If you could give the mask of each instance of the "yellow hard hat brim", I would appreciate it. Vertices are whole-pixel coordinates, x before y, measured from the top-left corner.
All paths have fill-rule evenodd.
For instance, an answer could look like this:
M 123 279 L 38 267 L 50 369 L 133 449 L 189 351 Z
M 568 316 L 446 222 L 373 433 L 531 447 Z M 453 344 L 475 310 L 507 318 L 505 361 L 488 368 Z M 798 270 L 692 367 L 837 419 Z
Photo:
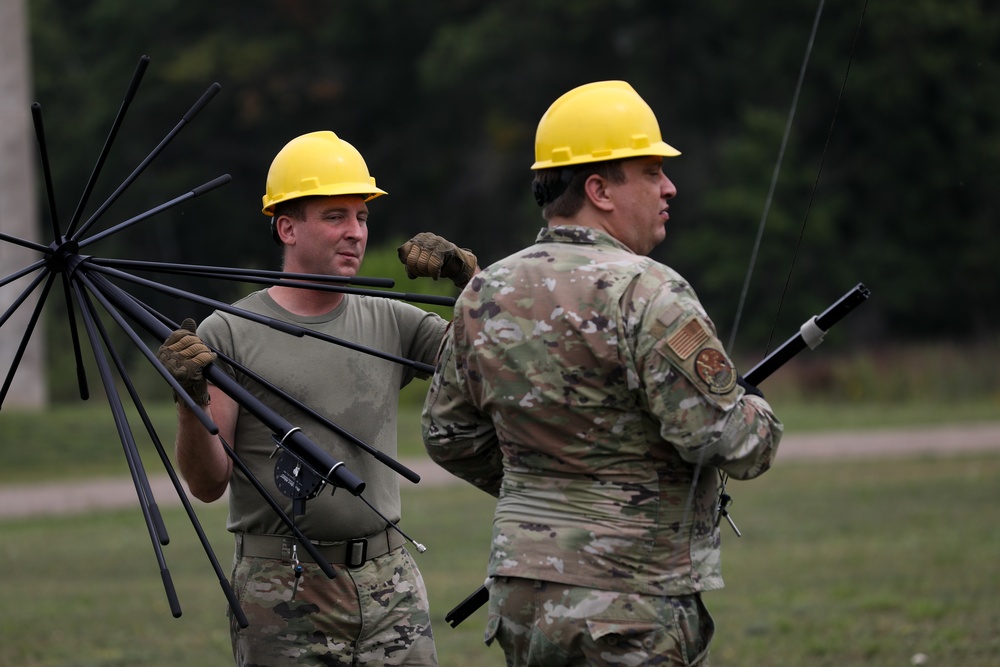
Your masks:
M 665 142 L 659 141 L 644 149 L 621 149 L 607 151 L 600 155 L 592 153 L 577 155 L 572 155 L 568 148 L 564 151 L 553 151 L 553 155 L 561 153 L 566 155 L 565 159 L 555 157 L 551 159 L 537 161 L 531 165 L 531 169 L 535 170 L 564 167 L 605 161 L 652 156 L 673 157 L 679 157 L 682 153 Z
M 268 216 L 273 216 L 275 206 L 283 202 L 305 197 L 320 196 L 335 196 L 356 195 L 364 197 L 364 201 L 368 202 L 378 197 L 386 195 L 389 193 L 368 183 L 341 183 L 334 186 L 315 189 L 305 192 L 296 192 L 264 198 L 265 205 L 261 212 Z

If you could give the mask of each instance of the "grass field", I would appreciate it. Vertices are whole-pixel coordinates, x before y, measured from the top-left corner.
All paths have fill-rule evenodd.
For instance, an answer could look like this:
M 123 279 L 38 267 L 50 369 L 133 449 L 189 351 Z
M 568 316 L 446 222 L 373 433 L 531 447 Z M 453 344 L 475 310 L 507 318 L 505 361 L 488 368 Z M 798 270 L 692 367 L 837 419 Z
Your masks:
M 735 502 L 731 509 L 744 537 L 723 531 L 726 589 L 705 595 L 719 628 L 711 662 L 717 667 L 753 665 L 909 665 L 921 653 L 929 665 L 994 666 L 1000 661 L 1000 537 L 994 511 L 1000 485 L 1000 454 L 968 457 L 779 465 L 758 482 L 729 483 Z M 163 553 L 184 614 L 172 618 L 149 537 L 137 508 L 73 517 L 0 522 L 0 618 L 0 664 L 23 667 L 213 666 L 231 664 L 223 593 L 207 558 L 181 509 L 167 509 L 164 514 L 172 540 Z M 499 650 L 481 645 L 484 609 L 453 630 L 443 620 L 443 615 L 482 582 L 493 501 L 469 486 L 406 488 L 404 528 L 429 550 L 418 557 L 431 596 L 437 643 L 442 665 L 487 667 L 504 664 Z M 198 514 L 227 572 L 231 551 L 229 536 L 223 531 L 224 507 L 197 505 Z
M 809 665 L 956 665 L 984 667 L 1000 664 L 1000 534 L 995 521 L 1000 485 L 1000 453 L 965 456 L 813 463 L 782 461 L 760 481 L 730 483 L 733 516 L 745 537 L 723 530 L 726 589 L 705 595 L 719 629 L 711 654 L 714 667 Z M 163 510 L 172 541 L 162 552 L 183 613 L 172 618 L 152 543 L 137 507 L 75 516 L 0 521 L 0 666 L 23 667 L 204 667 L 232 664 L 223 591 L 188 519 L 180 508 Z M 429 550 L 416 556 L 428 585 L 441 664 L 446 667 L 503 665 L 500 650 L 482 646 L 483 609 L 454 630 L 443 621 L 445 613 L 483 582 L 494 501 L 466 484 L 442 487 L 404 486 L 404 529 Z M 0 412 L 0 483 L 57 480 L 127 473 L 119 440 L 105 403 L 98 399 L 37 413 Z M 776 391 L 772 401 L 790 432 L 884 427 L 998 419 L 1000 406 L 996 390 L 944 400 L 937 396 L 902 401 L 796 400 L 794 391 Z M 233 547 L 224 527 L 225 506 L 195 503 L 199 519 L 227 576 Z M 404 395 L 400 426 L 400 456 L 421 456 L 418 402 Z M 166 451 L 173 450 L 173 405 L 150 405 L 150 416 Z M 145 433 L 132 421 L 148 470 L 161 470 Z

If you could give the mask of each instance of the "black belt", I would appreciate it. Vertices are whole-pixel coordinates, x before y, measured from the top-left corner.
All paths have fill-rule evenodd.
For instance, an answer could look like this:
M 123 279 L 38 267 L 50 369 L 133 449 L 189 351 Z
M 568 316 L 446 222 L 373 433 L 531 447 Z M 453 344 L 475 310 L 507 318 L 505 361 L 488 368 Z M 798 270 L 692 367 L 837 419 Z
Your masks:
M 391 529 L 386 530 L 371 536 L 339 542 L 312 542 L 316 549 L 331 565 L 344 565 L 348 567 L 359 567 L 369 560 L 386 554 L 405 544 L 405 539 L 397 532 Z M 275 559 L 291 563 L 293 559 L 293 547 L 297 547 L 294 554 L 301 562 L 315 562 L 309 551 L 302 547 L 297 539 L 287 536 L 235 533 L 236 557 L 251 557 Z

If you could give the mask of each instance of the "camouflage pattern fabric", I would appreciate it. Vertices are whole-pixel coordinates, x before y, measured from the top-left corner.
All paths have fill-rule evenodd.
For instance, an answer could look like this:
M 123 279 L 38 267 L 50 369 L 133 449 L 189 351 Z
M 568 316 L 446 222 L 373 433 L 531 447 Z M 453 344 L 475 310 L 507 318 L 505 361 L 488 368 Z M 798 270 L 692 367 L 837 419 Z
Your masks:
M 486 644 L 496 640 L 504 650 L 507 666 L 542 665 L 549 667 L 580 667 L 607 665 L 628 667 L 651 666 L 708 666 L 708 647 L 714 634 L 714 622 L 697 594 L 677 597 L 649 596 L 568 586 L 535 580 L 500 577 L 490 588 L 489 617 L 486 633 Z
M 251 627 L 242 630 L 230 615 L 234 658 L 238 667 L 265 667 L 276 666 L 319 667 L 373 665 L 437 666 L 437 657 L 432 635 L 426 589 L 416 565 L 404 547 L 370 560 L 357 569 L 335 566 L 336 576 L 331 580 L 314 563 L 302 562 L 303 572 L 296 585 L 291 562 L 274 559 L 243 557 L 234 562 L 233 585 Z
M 492 265 L 473 278 L 457 300 L 451 331 L 445 338 L 423 412 L 423 436 L 430 457 L 456 475 L 497 496 L 489 574 L 646 595 L 680 596 L 723 587 L 717 522 L 718 468 L 741 480 L 756 477 L 771 467 L 783 428 L 764 399 L 745 394 L 711 322 L 688 283 L 672 269 L 635 253 L 607 234 L 586 227 L 566 226 L 543 229 L 534 245 Z

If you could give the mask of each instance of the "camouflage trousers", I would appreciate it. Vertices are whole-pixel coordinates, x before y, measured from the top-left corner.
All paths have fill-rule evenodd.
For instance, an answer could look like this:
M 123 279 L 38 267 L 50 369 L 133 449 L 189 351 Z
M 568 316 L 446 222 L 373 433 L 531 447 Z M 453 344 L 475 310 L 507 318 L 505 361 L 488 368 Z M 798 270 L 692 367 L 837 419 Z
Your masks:
M 504 651 L 508 667 L 542 666 L 559 667 L 602 665 L 627 666 L 651 665 L 708 667 L 708 646 L 714 634 L 714 622 L 697 594 L 682 596 L 652 596 L 592 589 L 530 579 L 497 577 L 490 588 L 489 611 L 485 640 L 488 646 L 495 639 Z
M 357 568 L 335 566 L 336 576 L 330 580 L 315 563 L 302 562 L 303 572 L 296 585 L 291 563 L 277 559 L 242 557 L 234 562 L 233 587 L 249 623 L 248 628 L 240 628 L 230 611 L 231 638 L 237 667 L 265 667 L 275 665 L 304 667 L 374 665 L 437 666 L 437 657 L 432 634 L 426 589 L 416 564 L 405 548 L 399 548 L 387 554 L 374 558 Z

